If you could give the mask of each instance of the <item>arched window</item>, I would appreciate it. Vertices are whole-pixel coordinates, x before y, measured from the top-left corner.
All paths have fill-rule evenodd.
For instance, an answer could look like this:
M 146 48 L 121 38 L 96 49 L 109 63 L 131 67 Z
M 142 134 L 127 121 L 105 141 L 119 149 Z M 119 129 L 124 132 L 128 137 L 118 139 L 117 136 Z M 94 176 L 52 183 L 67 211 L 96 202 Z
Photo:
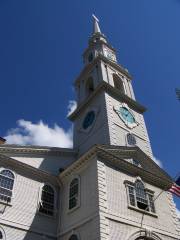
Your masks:
M 138 208 L 146 210 L 148 209 L 148 204 L 147 195 L 145 190 L 144 185 L 140 180 L 137 180 L 135 184 L 135 188 L 136 196 L 137 204 Z
M 69 238 L 69 240 L 78 240 L 78 239 L 77 235 L 74 234 L 70 236 L 72 237 Z
M 72 209 L 78 205 L 79 197 L 79 180 L 80 179 L 76 178 L 72 180 L 70 184 L 69 193 L 69 209 Z
M 94 82 L 92 77 L 89 77 L 86 82 L 85 89 L 87 98 L 90 94 L 92 94 L 94 90 Z
M 122 79 L 117 75 L 115 74 L 113 74 L 114 87 L 117 89 L 121 92 L 125 94 L 125 91 Z
M 0 172 L 0 200 L 4 202 L 10 203 L 11 201 L 13 188 L 14 182 L 14 174 L 9 170 L 5 169 L 1 171 Z
M 136 138 L 133 134 L 129 133 L 127 135 L 127 141 L 128 145 L 133 145 L 131 146 L 136 145 Z
M 41 199 L 39 208 L 39 212 L 40 212 L 47 215 L 53 216 L 54 214 L 54 200 L 55 198 L 54 193 L 54 189 L 49 185 L 44 185 L 42 189 L 41 195 Z

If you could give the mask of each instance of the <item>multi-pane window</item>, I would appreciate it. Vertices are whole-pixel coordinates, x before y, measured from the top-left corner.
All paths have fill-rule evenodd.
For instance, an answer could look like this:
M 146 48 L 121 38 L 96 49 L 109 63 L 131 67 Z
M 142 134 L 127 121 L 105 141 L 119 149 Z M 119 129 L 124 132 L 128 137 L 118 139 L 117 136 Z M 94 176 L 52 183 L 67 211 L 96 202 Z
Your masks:
M 128 182 L 127 185 L 129 201 L 129 204 L 134 207 L 136 207 L 140 209 L 154 213 L 155 213 L 155 207 L 153 198 L 153 194 L 152 191 L 148 190 L 144 188 L 144 184 L 139 180 L 138 180 L 134 183 L 136 184 Z
M 80 179 L 76 178 L 75 179 L 74 178 L 70 184 L 69 193 L 69 209 L 72 209 L 78 205 L 79 191 L 79 180 Z
M 133 134 L 129 133 L 127 135 L 127 141 L 128 145 L 132 145 L 132 146 L 136 145 L 136 138 Z
M 1 171 L 0 172 L 0 201 L 7 202 L 5 203 L 10 203 L 12 198 L 12 194 L 14 182 L 14 174 L 9 170 L 5 169 Z
M 55 196 L 54 195 L 54 191 L 52 187 L 48 185 L 44 185 L 42 189 L 41 195 L 41 199 L 39 208 L 39 212 L 40 212 L 47 215 L 53 216 L 54 214 L 54 200 Z
M 74 234 L 70 236 L 72 237 L 69 238 L 69 240 L 78 240 L 78 239 L 77 235 Z

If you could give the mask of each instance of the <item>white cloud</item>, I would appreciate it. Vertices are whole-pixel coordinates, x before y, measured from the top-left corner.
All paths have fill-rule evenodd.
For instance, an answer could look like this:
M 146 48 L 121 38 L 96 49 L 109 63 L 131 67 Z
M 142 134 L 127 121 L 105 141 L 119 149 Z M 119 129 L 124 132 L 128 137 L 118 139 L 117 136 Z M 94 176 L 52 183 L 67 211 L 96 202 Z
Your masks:
M 73 100 L 70 100 L 68 106 L 68 111 L 67 116 L 69 116 L 73 111 L 74 113 L 74 111 L 77 107 L 77 102 Z
M 50 127 L 41 120 L 37 123 L 32 123 L 31 121 L 27 121 L 22 119 L 17 121 L 17 128 L 11 129 L 7 132 L 7 134 L 4 138 L 6 139 L 8 144 L 32 145 L 50 146 L 57 147 L 61 147 L 70 148 L 73 146 L 72 139 L 72 128 L 68 129 L 67 131 L 62 128 L 56 124 L 55 123 L 53 128 Z
M 162 168 L 162 166 L 163 166 L 161 161 L 154 156 L 153 159 L 156 164 L 160 167 Z

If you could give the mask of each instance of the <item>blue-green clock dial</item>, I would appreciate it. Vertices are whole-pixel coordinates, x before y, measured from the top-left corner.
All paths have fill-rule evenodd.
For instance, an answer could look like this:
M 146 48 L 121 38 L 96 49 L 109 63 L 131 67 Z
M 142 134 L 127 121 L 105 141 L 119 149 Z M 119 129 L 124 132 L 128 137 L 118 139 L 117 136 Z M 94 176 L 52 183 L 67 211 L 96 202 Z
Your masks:
M 135 119 L 131 112 L 125 107 L 120 107 L 119 110 L 120 113 L 122 118 L 128 123 L 131 124 L 135 123 Z
M 82 123 L 83 129 L 87 130 L 86 129 L 91 126 L 95 119 L 95 112 L 93 111 L 89 111 L 91 112 L 88 112 L 84 119 L 83 124 Z

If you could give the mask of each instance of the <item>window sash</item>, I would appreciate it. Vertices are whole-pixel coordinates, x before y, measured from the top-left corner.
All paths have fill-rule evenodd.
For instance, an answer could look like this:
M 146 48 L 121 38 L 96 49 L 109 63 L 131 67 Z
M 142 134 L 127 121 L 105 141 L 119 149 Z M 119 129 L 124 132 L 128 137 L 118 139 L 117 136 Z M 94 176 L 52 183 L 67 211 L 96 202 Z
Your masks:
M 147 193 L 149 192 L 145 190 L 145 195 L 139 194 L 139 196 L 136 192 L 136 189 L 134 185 L 127 184 L 128 193 L 128 197 L 129 203 L 131 206 L 139 208 L 137 203 L 139 202 L 143 204 L 147 205 L 147 207 L 145 211 L 149 212 L 156 213 L 154 201 L 153 203 L 153 194 L 151 193 Z M 141 197 L 142 196 L 144 197 Z
M 127 135 L 127 139 L 128 145 L 134 146 L 134 144 L 135 146 L 137 142 L 136 141 L 136 136 L 135 138 L 134 134 L 128 133 Z
M 14 183 L 14 177 L 13 173 L 9 170 L 5 170 L 7 169 L 0 171 L 0 201 L 2 201 L 6 203 L 10 203 L 11 202 L 12 194 Z
M 74 208 L 78 205 L 79 195 L 79 181 L 78 179 L 74 179 L 74 181 L 73 179 L 70 185 L 69 194 L 69 209 L 73 209 Z
M 153 199 L 153 195 L 148 193 L 147 196 L 148 194 L 149 205 L 150 211 L 154 213 L 156 213 L 155 206 Z
M 136 200 L 134 191 L 134 187 L 132 186 L 128 186 L 128 190 L 129 200 L 130 205 L 135 206 L 136 206 Z
M 39 206 L 39 212 L 40 212 L 47 215 L 53 216 L 54 214 L 54 208 L 55 202 L 54 191 L 52 187 L 47 185 L 44 185 L 41 192 L 41 200 Z M 50 189 L 47 188 L 49 187 Z

